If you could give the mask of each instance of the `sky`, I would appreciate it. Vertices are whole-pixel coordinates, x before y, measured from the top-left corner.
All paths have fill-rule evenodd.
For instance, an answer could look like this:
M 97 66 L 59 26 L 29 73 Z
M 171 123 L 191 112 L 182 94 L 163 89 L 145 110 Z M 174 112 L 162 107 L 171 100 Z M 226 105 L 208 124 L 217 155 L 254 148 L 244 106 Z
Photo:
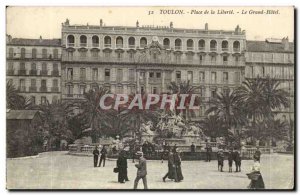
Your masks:
M 51 38 L 61 38 L 61 25 L 68 17 L 70 24 L 91 25 L 98 25 L 101 18 L 106 26 L 135 26 L 137 19 L 141 25 L 169 26 L 171 20 L 176 28 L 204 29 L 205 22 L 209 24 L 209 29 L 216 30 L 234 30 L 238 24 L 246 33 L 247 40 L 264 40 L 267 38 L 282 38 L 288 36 L 291 42 L 294 38 L 294 7 L 25 7 L 20 6 L 18 7 L 8 7 L 6 10 L 6 22 L 7 28 L 5 32 L 15 38 L 38 38 L 41 36 L 46 39 Z M 159 10 L 183 10 L 185 14 L 161 14 Z M 266 13 L 267 10 L 279 10 L 279 14 L 254 14 L 253 11 L 260 11 L 262 10 Z M 224 10 L 228 11 L 233 10 L 235 14 L 231 15 L 227 14 L 216 14 L 218 10 Z M 192 10 L 203 11 L 208 10 L 210 14 L 191 14 Z M 153 11 L 154 14 L 149 15 L 149 11 Z M 216 13 L 211 14 L 211 9 Z

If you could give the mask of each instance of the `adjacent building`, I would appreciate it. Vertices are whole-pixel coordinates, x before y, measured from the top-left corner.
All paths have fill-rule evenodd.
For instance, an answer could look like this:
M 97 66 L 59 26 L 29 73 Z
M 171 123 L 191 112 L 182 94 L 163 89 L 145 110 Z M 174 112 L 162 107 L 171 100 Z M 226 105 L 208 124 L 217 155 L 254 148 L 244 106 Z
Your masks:
M 204 102 L 196 116 L 203 116 L 209 102 L 209 98 L 214 97 L 217 92 L 232 90 L 241 84 L 244 77 L 245 67 L 246 36 L 244 31 L 238 26 L 232 31 L 217 30 L 209 30 L 207 23 L 203 29 L 190 29 L 174 28 L 172 22 L 167 26 L 141 26 L 137 21 L 135 26 L 104 26 L 102 20 L 97 26 L 83 25 L 71 25 L 68 20 L 62 25 L 62 99 L 67 100 L 79 100 L 83 98 L 83 93 L 97 86 L 101 86 L 109 89 L 114 93 L 139 93 L 144 92 L 157 94 L 168 91 L 168 85 L 172 82 L 188 81 L 195 86 L 201 86 L 198 92 Z
M 50 103 L 61 98 L 61 43 L 60 39 L 41 39 L 31 39 L 13 38 L 8 35 L 7 38 L 7 45 L 6 49 L 7 65 L 6 72 L 7 70 L 7 81 L 12 82 L 19 91 L 19 93 L 37 104 L 46 103 L 47 100 Z
M 274 110 L 280 118 L 288 120 L 290 119 L 294 120 L 294 73 L 295 69 L 294 64 L 294 43 L 289 41 L 287 37 L 282 39 L 267 39 L 264 41 L 247 41 L 246 63 L 245 78 L 249 78 L 249 79 L 258 77 L 263 78 L 269 77 L 274 78 L 280 81 L 281 83 L 279 87 L 285 90 L 289 93 L 290 104 L 289 108 L 282 108 L 278 110 Z

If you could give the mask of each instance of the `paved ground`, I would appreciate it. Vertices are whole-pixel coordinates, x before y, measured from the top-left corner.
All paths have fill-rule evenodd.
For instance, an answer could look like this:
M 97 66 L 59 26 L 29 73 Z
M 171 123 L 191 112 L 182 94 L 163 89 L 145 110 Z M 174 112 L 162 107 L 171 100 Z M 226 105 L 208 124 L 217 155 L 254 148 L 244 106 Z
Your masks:
M 117 174 L 112 172 L 117 161 L 112 160 L 106 162 L 106 167 L 96 168 L 93 167 L 92 157 L 72 156 L 62 152 L 42 153 L 39 157 L 35 158 L 19 160 L 11 159 L 7 159 L 7 188 L 10 189 L 106 189 L 132 189 L 134 180 L 136 173 L 136 169 L 131 160 L 128 160 L 128 174 L 130 181 L 123 184 L 117 183 Z M 181 183 L 177 183 L 170 181 L 163 183 L 162 178 L 167 171 L 167 162 L 162 163 L 159 161 L 148 161 L 148 185 L 150 189 L 245 189 L 249 183 L 246 174 L 254 161 L 246 160 L 242 162 L 242 173 L 228 173 L 227 161 L 225 161 L 225 170 L 227 171 L 222 173 L 217 171 L 217 162 L 213 161 L 209 163 L 202 161 L 182 161 L 182 168 L 184 179 Z M 292 188 L 293 184 L 292 182 L 294 173 L 293 160 L 293 155 L 274 154 L 272 155 L 263 155 L 261 161 L 261 170 L 265 183 L 267 189 L 283 189 Z M 141 180 L 138 188 L 143 188 Z

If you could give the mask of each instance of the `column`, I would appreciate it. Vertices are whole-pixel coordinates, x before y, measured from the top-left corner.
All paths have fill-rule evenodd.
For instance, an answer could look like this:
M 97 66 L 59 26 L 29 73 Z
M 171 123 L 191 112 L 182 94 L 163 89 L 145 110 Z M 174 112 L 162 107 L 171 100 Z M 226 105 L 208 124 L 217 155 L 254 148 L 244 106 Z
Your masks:
M 163 71 L 162 74 L 162 85 L 161 92 L 165 92 L 165 71 Z

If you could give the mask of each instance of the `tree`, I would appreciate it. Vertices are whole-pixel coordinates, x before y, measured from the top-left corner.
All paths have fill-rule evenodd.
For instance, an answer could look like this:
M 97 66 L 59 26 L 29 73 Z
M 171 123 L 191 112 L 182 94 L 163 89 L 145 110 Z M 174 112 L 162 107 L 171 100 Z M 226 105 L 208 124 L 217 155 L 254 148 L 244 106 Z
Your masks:
M 199 125 L 203 132 L 206 136 L 214 138 L 219 137 L 225 136 L 227 134 L 227 130 L 222 121 L 215 115 L 211 115 L 207 117 L 199 122 Z
M 44 139 L 48 139 L 49 140 L 52 147 L 59 148 L 59 142 L 61 139 L 65 139 L 69 141 L 73 141 L 74 139 L 73 133 L 70 130 L 68 126 L 68 119 L 71 118 L 74 106 L 72 103 L 67 102 L 63 102 L 60 100 L 54 101 L 50 104 L 48 100 L 43 104 L 35 106 L 40 112 L 44 125 Z
M 221 93 L 216 95 L 216 97 L 211 100 L 210 103 L 210 108 L 207 109 L 206 113 L 207 115 L 212 114 L 216 116 L 221 122 L 223 122 L 224 126 L 227 130 L 225 135 L 228 139 L 228 133 L 230 128 L 232 127 L 236 127 L 237 125 L 241 125 L 245 123 L 246 121 L 246 117 L 243 111 L 239 105 L 238 106 L 237 98 L 235 92 L 232 92 L 228 93 L 224 93 L 226 94 Z
M 192 118 L 190 117 L 194 115 L 194 110 L 190 110 L 189 107 L 192 94 L 194 94 L 196 90 L 200 88 L 199 86 L 195 87 L 195 86 L 190 85 L 190 81 L 184 82 L 186 81 L 178 83 L 172 81 L 168 87 L 168 88 L 173 94 L 177 94 L 177 102 L 180 102 L 181 100 L 180 94 L 188 94 L 188 96 L 186 99 L 184 104 L 185 108 L 186 109 L 180 110 L 176 110 L 176 114 L 182 113 L 185 120 L 189 120 Z M 195 106 L 199 105 L 200 99 L 197 97 L 195 100 Z
M 6 107 L 9 109 L 18 110 L 27 109 L 31 107 L 32 106 L 32 102 L 31 99 L 27 99 L 23 96 L 18 93 L 19 92 L 12 83 L 8 81 L 6 84 Z
M 99 137 L 103 134 L 102 130 L 105 129 L 111 129 L 112 115 L 113 111 L 112 109 L 108 110 L 105 110 L 100 107 L 100 100 L 104 95 L 109 93 L 110 91 L 106 89 L 101 87 L 98 87 L 93 90 L 89 90 L 88 92 L 84 94 L 85 101 L 81 103 L 80 109 L 80 113 L 82 117 L 82 121 L 83 120 L 87 121 L 87 126 L 91 128 L 91 134 L 93 142 L 96 142 Z M 107 98 L 106 104 L 112 102 L 113 100 L 109 98 Z
M 134 129 L 133 134 L 134 132 L 134 139 L 136 136 L 138 140 L 141 141 L 141 137 L 143 132 L 141 130 L 141 124 L 150 121 L 156 125 L 158 121 L 158 117 L 160 116 L 159 112 L 157 109 L 158 104 L 156 105 L 151 105 L 149 109 L 145 109 L 145 104 L 147 97 L 146 93 L 142 95 L 143 108 L 142 109 L 135 105 L 132 109 L 128 109 L 128 107 L 122 111 L 120 113 L 121 120 L 130 128 L 128 129 L 132 128 Z M 133 99 L 131 98 L 130 97 L 127 105 L 131 105 L 130 104 Z M 135 95 L 131 96 L 134 97 Z

